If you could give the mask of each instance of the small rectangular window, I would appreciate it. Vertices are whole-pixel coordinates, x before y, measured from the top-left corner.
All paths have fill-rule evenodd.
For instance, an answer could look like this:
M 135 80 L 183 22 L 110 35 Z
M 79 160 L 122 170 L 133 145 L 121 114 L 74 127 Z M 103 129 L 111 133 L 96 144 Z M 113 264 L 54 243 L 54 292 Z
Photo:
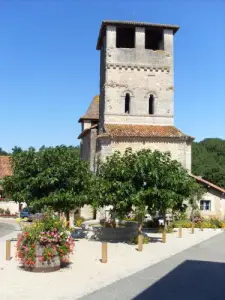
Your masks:
M 116 47 L 119 48 L 135 48 L 135 29 L 133 28 L 128 28 L 124 27 L 126 28 L 117 28 L 116 33 Z
M 200 203 L 200 210 L 205 211 L 211 211 L 211 201 L 209 200 L 201 200 Z
M 158 50 L 163 50 L 163 34 L 162 30 L 150 29 L 146 29 L 145 32 L 145 49 Z

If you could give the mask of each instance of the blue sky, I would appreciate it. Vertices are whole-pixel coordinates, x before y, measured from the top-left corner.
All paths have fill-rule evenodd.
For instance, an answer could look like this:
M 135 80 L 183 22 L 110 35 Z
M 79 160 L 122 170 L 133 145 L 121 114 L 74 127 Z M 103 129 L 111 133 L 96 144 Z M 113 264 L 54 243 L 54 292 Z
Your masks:
M 76 145 L 80 142 L 76 139 L 80 131 L 80 125 L 77 120 L 85 111 L 93 96 L 98 94 L 99 80 L 99 53 L 95 48 L 100 24 L 103 19 L 144 21 L 148 22 L 176 24 L 181 27 L 175 37 L 175 125 L 184 132 L 195 137 L 197 141 L 207 137 L 217 137 L 225 139 L 225 51 L 225 1 L 168 1 L 164 0 L 152 1 L 83 1 L 40 1 L 8 1 L 0 0 L 0 109 L 1 115 L 0 122 L 1 134 L 0 147 L 9 151 L 15 145 L 25 148 L 32 146 L 36 147 L 62 144 Z

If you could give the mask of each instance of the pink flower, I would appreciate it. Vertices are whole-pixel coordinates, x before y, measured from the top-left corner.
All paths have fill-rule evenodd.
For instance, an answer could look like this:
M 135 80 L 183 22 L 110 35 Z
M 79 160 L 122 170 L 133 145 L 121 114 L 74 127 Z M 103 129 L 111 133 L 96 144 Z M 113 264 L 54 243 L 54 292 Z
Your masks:
M 44 260 L 44 258 L 45 257 L 42 256 L 38 257 L 38 260 L 41 262 L 45 261 Z

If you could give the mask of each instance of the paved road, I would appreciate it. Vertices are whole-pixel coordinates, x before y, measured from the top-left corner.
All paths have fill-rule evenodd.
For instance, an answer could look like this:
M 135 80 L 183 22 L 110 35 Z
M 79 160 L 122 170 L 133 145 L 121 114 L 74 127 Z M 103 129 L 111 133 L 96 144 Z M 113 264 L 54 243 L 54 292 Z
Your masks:
M 155 300 L 216 300 L 225 299 L 225 232 L 198 245 L 184 251 L 155 265 L 119 281 L 80 299 L 83 300 L 142 300 L 146 299 Z
M 0 222 L 0 237 L 2 237 L 8 234 L 9 234 L 15 230 L 15 226 L 13 224 L 9 224 Z

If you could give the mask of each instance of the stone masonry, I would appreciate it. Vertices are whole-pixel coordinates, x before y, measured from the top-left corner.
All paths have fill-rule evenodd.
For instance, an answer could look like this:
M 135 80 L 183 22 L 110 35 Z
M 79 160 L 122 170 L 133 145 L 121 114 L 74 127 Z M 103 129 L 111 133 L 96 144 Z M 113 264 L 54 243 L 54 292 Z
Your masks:
M 193 138 L 184 134 L 174 126 L 174 35 L 180 27 L 171 25 L 121 21 L 103 21 L 101 26 L 97 43 L 97 48 L 100 52 L 100 95 L 94 97 L 86 113 L 79 121 L 82 126 L 82 132 L 79 137 L 81 141 L 81 158 L 89 161 L 91 170 L 95 172 L 97 158 L 103 159 L 107 156 L 118 150 L 123 153 L 129 146 L 135 151 L 146 148 L 171 153 L 172 158 L 177 160 L 191 173 L 191 146 Z

